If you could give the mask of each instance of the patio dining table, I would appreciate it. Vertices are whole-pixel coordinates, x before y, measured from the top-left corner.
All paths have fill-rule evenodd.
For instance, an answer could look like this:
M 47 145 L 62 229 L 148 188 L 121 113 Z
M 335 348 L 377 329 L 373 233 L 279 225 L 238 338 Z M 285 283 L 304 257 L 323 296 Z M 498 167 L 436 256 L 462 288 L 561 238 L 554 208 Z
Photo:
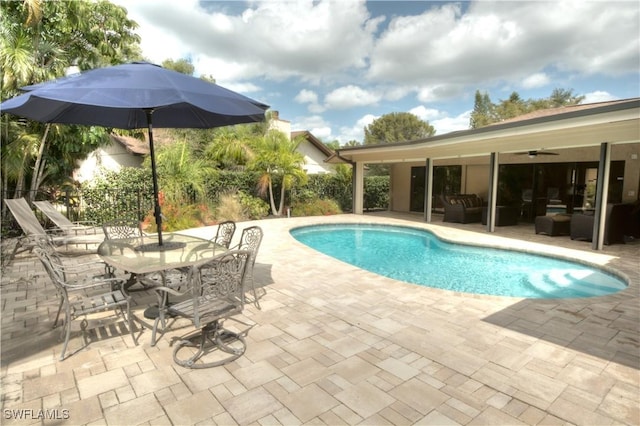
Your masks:
M 176 233 L 164 234 L 164 246 L 157 247 L 155 236 L 151 235 L 145 235 L 138 237 L 119 239 L 105 239 L 98 248 L 97 252 L 102 261 L 115 269 L 132 273 L 132 280 L 137 280 L 146 285 L 161 287 L 165 285 L 165 272 L 171 270 L 192 266 L 202 261 L 228 251 L 226 247 L 216 244 L 212 241 L 193 236 Z M 168 303 L 168 293 L 158 290 L 159 300 L 158 305 L 148 307 L 144 313 L 144 317 L 155 321 L 152 330 L 151 346 L 155 345 L 155 335 L 159 322 L 165 329 L 165 308 Z M 159 280 L 145 278 L 145 276 L 151 276 L 161 274 Z
M 163 234 L 165 247 L 161 247 L 154 249 L 148 249 L 149 243 L 155 241 L 155 237 L 151 235 L 146 235 L 139 237 L 120 239 L 108 239 L 103 241 L 98 248 L 97 253 L 103 261 L 114 268 L 136 274 L 141 275 L 157 272 L 161 272 L 172 269 L 188 267 L 194 265 L 200 261 L 213 257 L 228 250 L 228 249 L 211 241 L 197 237 L 178 233 Z

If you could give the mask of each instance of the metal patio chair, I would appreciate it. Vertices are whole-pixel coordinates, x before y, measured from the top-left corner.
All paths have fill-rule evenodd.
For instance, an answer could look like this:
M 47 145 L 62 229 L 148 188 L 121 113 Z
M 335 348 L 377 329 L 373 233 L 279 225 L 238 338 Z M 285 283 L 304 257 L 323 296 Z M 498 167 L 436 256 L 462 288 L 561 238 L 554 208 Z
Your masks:
M 223 365 L 240 357 L 246 351 L 245 332 L 235 332 L 222 327 L 222 322 L 242 312 L 245 301 L 243 283 L 251 252 L 243 250 L 234 250 L 222 254 L 192 267 L 188 275 L 189 289 L 192 297 L 166 308 L 169 314 L 189 319 L 199 329 L 198 333 L 176 343 L 173 354 L 174 362 L 186 368 L 207 368 Z M 179 294 L 171 289 L 166 289 L 168 293 Z
M 120 239 L 141 237 L 143 234 L 140 224 L 136 221 L 121 219 L 113 219 L 115 220 L 108 221 L 102 224 L 102 228 L 106 239 Z
M 254 279 L 254 270 L 255 262 L 261 242 L 263 238 L 263 230 L 258 226 L 252 226 L 244 229 L 242 232 L 239 244 L 232 248 L 236 250 L 246 250 L 250 253 L 248 261 L 247 270 L 244 279 L 244 284 L 245 291 L 251 290 L 253 297 L 252 303 L 259 309 L 261 309 Z
M 89 321 L 87 317 L 93 314 L 109 311 L 114 311 L 118 314 L 122 314 L 127 322 L 132 339 L 137 344 L 134 334 L 132 318 L 130 308 L 130 299 L 121 289 L 121 280 L 114 278 L 108 278 L 91 275 L 84 265 L 72 266 L 63 264 L 57 253 L 39 245 L 33 250 L 41 262 L 55 287 L 61 300 L 53 326 L 57 326 L 60 314 L 64 309 L 64 327 L 62 331 L 64 342 L 60 356 L 60 360 L 64 360 L 71 333 L 72 320 L 81 319 L 80 325 L 85 345 L 88 345 L 86 331 Z
M 216 244 L 224 247 L 229 248 L 232 239 L 236 229 L 236 225 L 234 221 L 224 221 L 219 224 L 216 233 L 213 240 Z

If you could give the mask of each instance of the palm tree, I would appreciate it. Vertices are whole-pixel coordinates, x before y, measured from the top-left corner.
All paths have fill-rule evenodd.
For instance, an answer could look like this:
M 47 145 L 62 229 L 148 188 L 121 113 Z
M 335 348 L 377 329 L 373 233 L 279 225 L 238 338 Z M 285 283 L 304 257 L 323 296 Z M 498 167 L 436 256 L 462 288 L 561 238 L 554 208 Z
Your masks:
M 190 194 L 196 195 L 199 198 L 203 198 L 205 191 L 205 182 L 212 170 L 207 164 L 205 160 L 195 158 L 186 140 L 160 147 L 157 157 L 157 162 L 158 174 L 162 191 L 167 200 L 176 203 L 190 203 Z
M 252 145 L 255 137 L 251 132 L 249 126 L 243 125 L 218 128 L 212 143 L 206 150 L 206 155 L 217 162 L 222 168 L 241 169 L 256 156 Z
M 272 212 L 276 217 L 283 214 L 286 191 L 298 183 L 305 184 L 308 178 L 302 167 L 305 161 L 303 155 L 296 150 L 302 141 L 301 137 L 290 140 L 284 133 L 274 130 L 270 130 L 262 137 L 256 138 L 256 156 L 249 164 L 249 168 L 257 171 L 261 174 L 258 185 L 259 191 L 263 194 L 268 191 Z M 276 210 L 273 187 L 275 183 L 281 183 L 279 206 Z

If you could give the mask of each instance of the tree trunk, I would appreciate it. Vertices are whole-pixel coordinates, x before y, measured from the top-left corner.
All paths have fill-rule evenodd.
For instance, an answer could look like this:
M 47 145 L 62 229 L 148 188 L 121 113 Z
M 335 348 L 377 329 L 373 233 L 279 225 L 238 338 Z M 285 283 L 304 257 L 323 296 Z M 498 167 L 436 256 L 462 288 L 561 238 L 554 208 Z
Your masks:
M 41 143 L 34 167 L 30 188 L 31 194 L 35 194 L 41 183 L 43 176 L 43 171 L 45 164 L 42 159 L 46 143 L 46 139 L 50 129 L 51 124 L 46 124 L 46 125 L 44 134 L 42 138 Z
M 283 214 L 285 197 L 285 190 L 284 179 L 283 177 L 283 182 L 281 188 L 281 197 L 279 205 L 278 216 L 279 216 Z
M 271 179 L 269 179 L 269 195 L 271 208 L 274 215 L 274 216 L 278 216 L 278 211 L 276 210 L 274 198 L 273 193 L 273 188 Z

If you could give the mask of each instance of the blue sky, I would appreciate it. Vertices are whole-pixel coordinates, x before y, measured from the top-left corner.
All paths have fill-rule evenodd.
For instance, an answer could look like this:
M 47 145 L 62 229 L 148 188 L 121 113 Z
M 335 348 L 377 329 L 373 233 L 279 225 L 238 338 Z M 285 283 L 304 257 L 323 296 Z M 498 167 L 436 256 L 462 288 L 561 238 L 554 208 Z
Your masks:
M 591 102 L 640 96 L 640 3 L 636 1 L 490 1 L 468 2 L 321 0 L 317 1 L 274 0 L 270 1 L 114 0 L 128 10 L 129 17 L 137 22 L 143 53 L 149 61 L 160 63 L 166 59 L 190 58 L 198 74 L 211 75 L 222 86 L 269 104 L 282 118 L 291 122 L 293 130 L 308 130 L 324 141 L 338 140 L 343 144 L 351 140 L 363 141 L 363 128 L 381 115 L 393 112 L 411 112 L 433 125 L 439 134 L 468 128 L 476 90 L 487 92 L 495 103 L 516 91 L 523 99 L 548 97 L 554 88 L 571 89 Z

